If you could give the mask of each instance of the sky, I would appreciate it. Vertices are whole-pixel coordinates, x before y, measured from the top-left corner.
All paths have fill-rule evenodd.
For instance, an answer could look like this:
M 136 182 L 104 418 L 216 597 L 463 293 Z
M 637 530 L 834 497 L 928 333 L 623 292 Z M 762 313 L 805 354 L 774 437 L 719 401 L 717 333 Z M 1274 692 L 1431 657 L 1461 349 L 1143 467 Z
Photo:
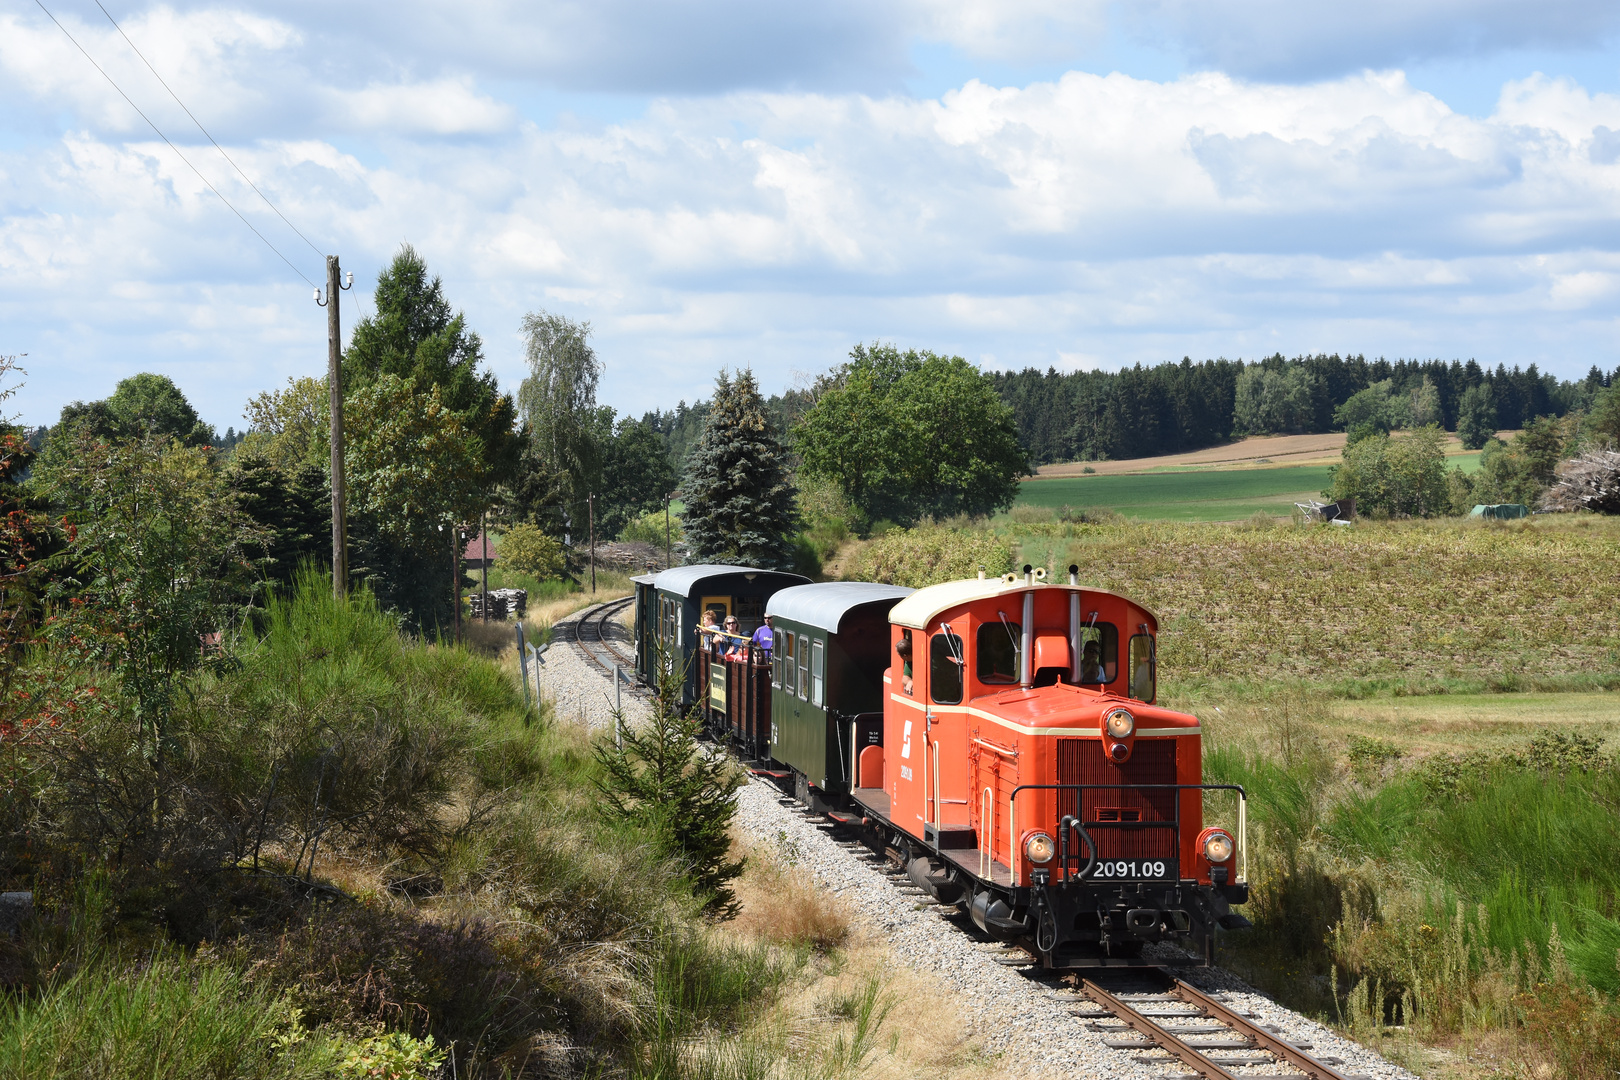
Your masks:
M 719 369 L 751 367 L 768 393 L 803 384 L 867 341 L 959 354 L 986 368 L 1106 369 L 1179 360 L 1331 352 L 1539 366 L 1566 378 L 1620 363 L 1620 6 L 1606 0 L 1366 0 L 1354 5 L 1293 0 L 820 0 L 634 0 L 138 3 L 86 0 L 0 2 L 0 354 L 26 354 L 24 388 L 8 403 L 23 423 L 52 423 L 66 401 L 99 399 L 139 370 L 169 374 L 212 424 L 241 427 L 249 396 L 325 370 L 326 312 L 311 300 L 331 252 L 357 280 L 340 302 L 345 333 L 368 312 L 377 274 L 404 242 L 416 247 L 483 341 L 487 363 L 511 390 L 525 374 L 522 315 L 542 310 L 589 322 L 605 368 L 598 399 L 631 415 L 707 396 Z

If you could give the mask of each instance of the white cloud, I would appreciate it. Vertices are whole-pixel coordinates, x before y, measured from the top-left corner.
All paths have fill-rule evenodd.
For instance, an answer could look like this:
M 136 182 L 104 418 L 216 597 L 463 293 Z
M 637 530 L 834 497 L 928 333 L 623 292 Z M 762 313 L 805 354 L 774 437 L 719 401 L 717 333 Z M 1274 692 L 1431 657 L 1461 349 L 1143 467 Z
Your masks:
M 660 99 L 634 120 L 597 127 L 536 127 L 489 86 L 460 76 L 402 71 L 349 88 L 330 78 L 307 91 L 322 134 L 230 142 L 232 153 L 301 228 L 366 281 L 402 240 L 414 242 L 480 331 L 503 382 L 519 378 L 516 326 L 521 312 L 545 305 L 594 322 L 609 366 L 605 398 L 638 409 L 704 394 L 718 365 L 752 364 L 770 387 L 837 361 L 855 341 L 882 338 L 1018 365 L 1096 366 L 1313 348 L 1541 364 L 1568 373 L 1612 352 L 1620 171 L 1594 150 L 1601 129 L 1620 132 L 1620 100 L 1546 78 L 1510 84 L 1495 117 L 1462 117 L 1397 73 L 1364 73 L 1302 87 L 1257 84 L 1210 72 L 1167 82 L 1073 72 L 1055 81 L 999 89 L 974 80 L 939 99 L 778 91 Z M 218 424 L 235 423 L 247 394 L 322 362 L 322 315 L 281 266 L 162 145 L 94 127 L 0 154 L 0 349 L 54 358 L 30 380 L 28 418 L 48 420 L 63 400 L 108 392 L 107 372 L 167 364 Z M 311 277 L 320 262 L 212 158 L 198 164 Z M 366 308 L 362 284 L 345 304 L 345 325 Z

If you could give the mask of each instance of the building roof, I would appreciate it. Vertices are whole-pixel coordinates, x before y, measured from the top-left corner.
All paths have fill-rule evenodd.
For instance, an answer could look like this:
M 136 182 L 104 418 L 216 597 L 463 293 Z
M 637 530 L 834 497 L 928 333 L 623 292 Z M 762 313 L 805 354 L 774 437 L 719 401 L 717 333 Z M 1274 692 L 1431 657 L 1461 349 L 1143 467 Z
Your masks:
M 735 575 L 752 575 L 751 579 L 761 577 L 776 580 L 782 586 L 808 584 L 810 579 L 802 575 L 786 572 L 766 570 L 753 567 L 717 564 L 700 564 L 678 567 L 663 571 L 656 576 L 655 583 L 658 590 L 676 593 L 689 598 L 701 583 L 716 577 Z
M 766 614 L 835 633 L 839 631 L 841 619 L 852 609 L 860 605 L 884 602 L 890 605 L 912 594 L 915 590 L 906 587 L 860 582 L 829 582 L 790 587 L 775 593 L 767 603 Z
M 492 563 L 497 560 L 497 546 L 487 540 L 486 534 L 480 531 L 477 535 L 467 541 L 463 551 L 463 559 L 469 561 L 487 560 Z
M 979 600 L 1031 590 L 1054 589 L 1116 596 L 1140 608 L 1159 622 L 1155 614 L 1138 602 L 1108 591 L 1047 581 L 1026 585 L 1021 575 L 1010 582 L 1002 578 L 968 579 L 949 582 L 920 589 L 896 605 L 890 612 L 890 621 L 898 625 L 925 630 L 932 619 L 944 611 Z

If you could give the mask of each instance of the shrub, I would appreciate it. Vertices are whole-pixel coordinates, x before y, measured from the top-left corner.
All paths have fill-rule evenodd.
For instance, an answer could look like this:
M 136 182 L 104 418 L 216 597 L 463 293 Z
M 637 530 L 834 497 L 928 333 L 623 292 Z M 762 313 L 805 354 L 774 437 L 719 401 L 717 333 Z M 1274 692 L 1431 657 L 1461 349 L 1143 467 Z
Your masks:
M 1370 514 L 1382 511 L 1394 516 L 1429 516 L 1449 511 L 1452 501 L 1445 474 L 1442 430 L 1432 424 L 1397 440 L 1381 434 L 1345 445 L 1340 464 L 1331 469 L 1331 488 L 1324 494 L 1332 500 L 1355 498 L 1359 512 Z
M 516 572 L 529 574 L 542 581 L 562 578 L 566 571 L 566 555 L 562 544 L 532 524 L 520 523 L 511 527 L 499 540 L 499 559 Z
M 667 542 L 677 547 L 684 543 L 684 532 L 679 514 L 671 513 L 666 517 L 664 510 L 656 510 L 632 519 L 620 533 L 618 539 L 625 542 L 643 542 L 662 548 Z M 668 529 L 666 534 L 666 520 Z

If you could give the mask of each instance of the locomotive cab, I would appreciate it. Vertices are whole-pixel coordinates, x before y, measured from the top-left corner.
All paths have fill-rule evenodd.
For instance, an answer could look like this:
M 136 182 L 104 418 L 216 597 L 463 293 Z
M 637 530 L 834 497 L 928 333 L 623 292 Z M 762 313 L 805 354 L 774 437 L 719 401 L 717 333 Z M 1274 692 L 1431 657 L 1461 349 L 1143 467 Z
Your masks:
M 888 823 L 909 859 L 911 878 L 946 903 L 961 898 L 982 931 L 1033 947 L 1046 966 L 1063 968 L 1138 963 L 1146 942 L 1170 941 L 1189 949 L 1197 959 L 1155 958 L 1153 964 L 1213 961 L 1214 928 L 1248 925 L 1229 905 L 1247 900 L 1244 799 L 1240 788 L 1202 784 L 1200 727 L 1197 717 L 1157 706 L 1157 620 L 1149 610 L 1120 595 L 1081 587 L 1072 566 L 1068 584 L 1050 583 L 1028 566 L 1023 575 L 953 582 L 918 590 L 890 611 L 891 664 L 884 675 L 882 745 L 868 762 L 855 761 L 853 799 L 868 815 Z M 1208 829 L 1203 820 L 1205 797 L 1231 817 Z

